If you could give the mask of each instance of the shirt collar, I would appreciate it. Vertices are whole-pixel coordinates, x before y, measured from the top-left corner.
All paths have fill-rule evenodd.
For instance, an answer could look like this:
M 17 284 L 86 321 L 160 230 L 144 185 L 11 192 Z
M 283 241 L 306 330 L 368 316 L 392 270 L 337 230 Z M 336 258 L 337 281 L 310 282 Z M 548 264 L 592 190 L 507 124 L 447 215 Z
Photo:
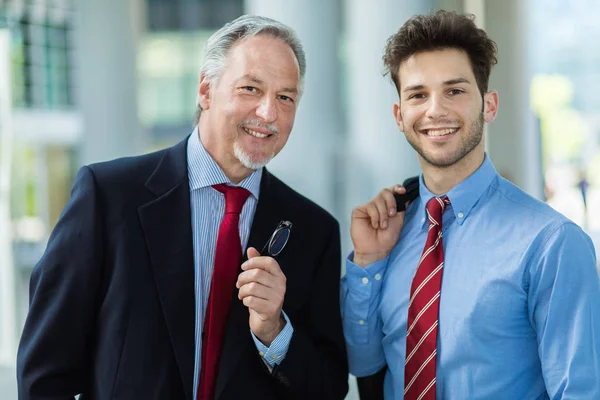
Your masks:
M 472 174 L 448 192 L 447 195 L 451 203 L 451 208 L 459 225 L 462 225 L 469 215 L 473 207 L 487 189 L 497 175 L 496 169 L 486 153 L 481 166 Z M 435 195 L 428 190 L 424 183 L 423 175 L 421 173 L 419 191 L 421 200 L 419 214 L 425 216 L 425 207 L 428 201 Z
M 239 185 L 234 185 L 227 177 L 223 171 L 206 150 L 200 140 L 198 127 L 196 127 L 188 140 L 187 157 L 190 191 L 192 191 L 218 184 L 225 184 L 242 187 L 249 191 L 255 199 L 258 199 L 260 191 L 260 184 L 262 176 L 263 168 L 256 170 L 242 181 Z

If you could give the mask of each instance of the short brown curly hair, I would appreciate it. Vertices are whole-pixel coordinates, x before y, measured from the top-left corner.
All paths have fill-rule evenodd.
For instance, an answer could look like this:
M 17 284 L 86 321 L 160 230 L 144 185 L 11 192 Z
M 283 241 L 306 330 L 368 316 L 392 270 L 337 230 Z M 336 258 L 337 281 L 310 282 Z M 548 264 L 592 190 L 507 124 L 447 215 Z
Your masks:
M 407 20 L 399 30 L 387 40 L 383 61 L 386 75 L 389 73 L 399 93 L 400 92 L 399 71 L 400 65 L 414 54 L 431 51 L 450 49 L 464 50 L 469 58 L 478 87 L 482 95 L 488 91 L 489 78 L 493 65 L 497 64 L 497 44 L 488 37 L 486 32 L 475 25 L 473 15 L 469 14 L 461 15 L 454 12 L 439 10 L 426 15 L 416 15 Z

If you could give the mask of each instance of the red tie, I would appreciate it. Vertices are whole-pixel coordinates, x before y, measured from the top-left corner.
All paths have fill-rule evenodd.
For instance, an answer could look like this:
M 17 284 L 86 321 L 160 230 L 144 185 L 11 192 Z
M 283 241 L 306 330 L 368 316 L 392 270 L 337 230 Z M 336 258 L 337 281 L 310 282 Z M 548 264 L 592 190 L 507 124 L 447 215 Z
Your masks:
M 198 389 L 197 400 L 210 400 L 214 399 L 215 384 L 225 327 L 231 303 L 236 280 L 242 257 L 242 250 L 239 232 L 239 223 L 241 210 L 250 193 L 244 188 L 219 184 L 212 187 L 223 193 L 226 201 L 226 209 L 224 217 L 221 223 L 218 235 L 211 286 L 204 322 L 202 346 L 200 383 Z
M 429 229 L 426 243 L 416 272 L 412 282 L 408 313 L 406 345 L 406 351 L 404 393 L 404 400 L 423 400 L 436 399 L 436 350 L 438 327 L 438 317 L 442 276 L 444 257 L 442 243 L 442 216 L 446 206 L 451 203 L 447 197 L 439 198 L 433 197 L 426 206 L 429 223 Z

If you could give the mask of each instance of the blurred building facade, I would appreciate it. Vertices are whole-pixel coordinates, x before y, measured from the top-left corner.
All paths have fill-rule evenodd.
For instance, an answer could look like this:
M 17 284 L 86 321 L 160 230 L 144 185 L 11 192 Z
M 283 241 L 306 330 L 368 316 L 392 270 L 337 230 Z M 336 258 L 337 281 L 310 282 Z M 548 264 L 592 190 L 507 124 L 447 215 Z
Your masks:
M 16 346 L 27 308 L 28 281 L 31 269 L 43 250 L 50 230 L 67 200 L 77 164 L 77 147 L 81 137 L 81 117 L 76 108 L 73 50 L 75 8 L 67 1 L 45 2 L 1 1 L 0 6 L 0 34 L 3 40 L 0 49 L 0 117 L 0 204 L 0 365 L 13 365 Z
M 487 128 L 487 149 L 499 172 L 539 199 L 545 199 L 542 143 L 539 121 L 530 109 L 530 82 L 539 68 L 541 33 L 530 28 L 535 10 L 544 9 L 543 0 L 334 0 L 328 1 L 314 0 L 0 0 L 0 30 L 10 35 L 7 59 L 10 72 L 0 70 L 0 85 L 10 86 L 10 93 L 0 98 L 0 155 L 4 160 L 5 174 L 0 173 L 0 231 L 0 249 L 11 249 L 10 257 L 0 255 L 0 365 L 13 365 L 17 341 L 26 314 L 29 272 L 44 250 L 46 240 L 68 198 L 75 172 L 83 164 L 129 155 L 139 154 L 176 143 L 191 132 L 199 70 L 204 42 L 218 27 L 244 13 L 259 14 L 277 19 L 295 28 L 305 47 L 308 63 L 305 94 L 299 106 L 294 130 L 286 147 L 269 166 L 272 172 L 331 212 L 341 222 L 344 254 L 350 249 L 349 230 L 350 209 L 372 198 L 379 190 L 420 172 L 417 158 L 392 119 L 392 104 L 398 98 L 392 83 L 382 76 L 381 58 L 386 39 L 410 16 L 438 8 L 474 13 L 479 26 L 483 27 L 499 45 L 499 63 L 493 72 L 490 87 L 500 92 L 500 111 L 497 120 Z M 10 169 L 6 165 L 7 144 L 12 142 Z M 588 65 L 592 74 L 600 74 L 599 68 Z M 592 8 L 592 0 L 580 0 Z M 8 188 L 2 197 L 2 182 Z

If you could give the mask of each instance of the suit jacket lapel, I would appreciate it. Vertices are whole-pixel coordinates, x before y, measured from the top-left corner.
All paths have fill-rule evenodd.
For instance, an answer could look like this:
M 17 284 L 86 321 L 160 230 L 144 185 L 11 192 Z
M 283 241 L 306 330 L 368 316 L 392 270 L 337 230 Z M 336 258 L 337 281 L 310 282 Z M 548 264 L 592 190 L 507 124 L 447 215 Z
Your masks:
M 187 399 L 192 398 L 194 370 L 194 357 L 195 307 L 193 250 L 189 187 L 187 167 L 187 139 L 167 150 L 156 169 L 146 183 L 147 188 L 156 195 L 156 199 L 142 206 L 138 210 L 140 220 L 143 228 L 160 301 Z
M 238 291 L 236 288 L 233 295 L 233 299 L 228 318 L 217 378 L 215 396 L 217 400 L 232 376 L 239 358 L 249 345 L 254 346 L 250 333 L 249 322 L 249 311 L 238 298 Z M 259 198 L 252 224 L 247 248 L 254 247 L 260 252 L 278 224 L 280 215 L 276 194 L 271 189 L 272 175 L 265 169 L 262 177 Z M 242 261 L 248 260 L 245 253 Z

